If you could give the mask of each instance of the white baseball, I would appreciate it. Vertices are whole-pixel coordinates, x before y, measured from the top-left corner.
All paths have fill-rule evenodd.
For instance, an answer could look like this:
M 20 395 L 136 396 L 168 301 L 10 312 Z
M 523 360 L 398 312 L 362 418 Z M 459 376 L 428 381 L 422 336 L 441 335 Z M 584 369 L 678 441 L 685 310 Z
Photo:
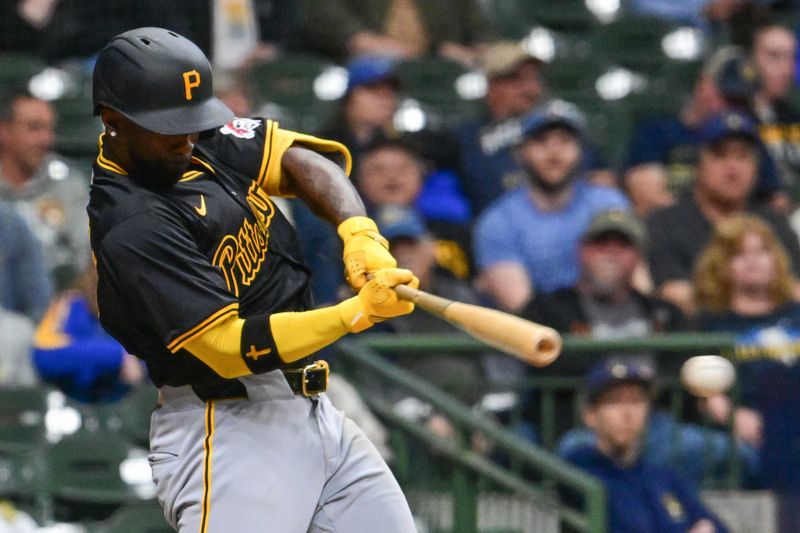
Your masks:
M 701 397 L 709 397 L 727 392 L 735 382 L 736 372 L 734 366 L 728 359 L 717 355 L 702 355 L 690 358 L 683 365 L 681 369 L 681 382 L 691 394 Z

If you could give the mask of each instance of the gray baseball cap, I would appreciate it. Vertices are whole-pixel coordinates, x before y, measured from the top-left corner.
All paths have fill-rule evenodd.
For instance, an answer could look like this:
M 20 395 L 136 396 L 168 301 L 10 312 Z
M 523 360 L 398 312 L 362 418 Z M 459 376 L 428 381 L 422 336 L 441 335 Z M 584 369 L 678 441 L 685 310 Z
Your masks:
M 600 212 L 594 216 L 583 236 L 582 240 L 585 242 L 590 242 L 605 234 L 612 233 L 617 233 L 625 236 L 638 250 L 644 251 L 646 244 L 646 230 L 643 224 L 637 219 L 633 213 L 619 209 Z
M 523 64 L 528 62 L 539 65 L 543 63 L 542 60 L 528 53 L 518 42 L 510 41 L 501 41 L 489 45 L 481 57 L 481 66 L 486 78 L 490 80 L 511 75 Z

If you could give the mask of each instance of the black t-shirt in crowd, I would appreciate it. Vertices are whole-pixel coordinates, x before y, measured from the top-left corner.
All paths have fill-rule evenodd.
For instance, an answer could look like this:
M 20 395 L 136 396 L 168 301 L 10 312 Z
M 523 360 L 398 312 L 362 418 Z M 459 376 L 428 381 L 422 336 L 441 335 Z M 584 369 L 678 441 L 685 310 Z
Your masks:
M 658 210 L 652 214 L 647 224 L 649 239 L 649 262 L 652 276 L 656 286 L 670 280 L 688 280 L 692 278 L 695 262 L 710 240 L 713 233 L 713 224 L 704 217 L 695 201 L 691 191 L 687 191 L 674 205 Z M 784 218 L 765 208 L 753 206 L 748 213 L 758 216 L 768 223 L 788 253 L 795 273 L 800 273 L 800 247 L 797 237 Z

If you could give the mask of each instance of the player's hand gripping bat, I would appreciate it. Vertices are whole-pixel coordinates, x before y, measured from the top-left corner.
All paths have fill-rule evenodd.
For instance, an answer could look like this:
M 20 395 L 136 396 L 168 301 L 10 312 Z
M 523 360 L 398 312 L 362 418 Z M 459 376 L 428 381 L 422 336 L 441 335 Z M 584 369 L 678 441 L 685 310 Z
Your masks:
M 562 347 L 560 334 L 553 329 L 504 312 L 479 306 L 451 300 L 437 296 L 403 285 L 398 285 L 393 288 L 400 298 L 408 300 L 425 310 L 455 325 L 472 336 L 508 354 L 518 358 L 534 366 L 545 366 L 553 362 L 559 355 Z

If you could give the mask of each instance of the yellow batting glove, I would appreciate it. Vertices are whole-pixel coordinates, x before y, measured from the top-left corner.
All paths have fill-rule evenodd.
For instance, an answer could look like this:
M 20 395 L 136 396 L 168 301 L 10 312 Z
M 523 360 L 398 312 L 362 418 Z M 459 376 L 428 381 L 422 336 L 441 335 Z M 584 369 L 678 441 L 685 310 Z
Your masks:
M 353 289 L 357 291 L 363 287 L 367 281 L 367 275 L 383 268 L 393 268 L 397 266 L 396 261 L 389 251 L 387 240 L 381 236 L 375 223 L 372 219 L 362 216 L 355 216 L 345 220 L 338 226 L 337 231 L 344 244 L 343 259 L 345 267 L 345 276 L 347 281 Z
M 371 279 L 364 285 L 356 296 L 338 304 L 339 313 L 342 320 L 350 332 L 356 333 L 365 330 L 373 325 L 386 319 L 411 313 L 414 309 L 414 303 L 399 298 L 393 288 L 400 284 L 405 284 L 417 289 L 419 285 L 419 280 L 410 270 L 391 268 L 376 271 Z

